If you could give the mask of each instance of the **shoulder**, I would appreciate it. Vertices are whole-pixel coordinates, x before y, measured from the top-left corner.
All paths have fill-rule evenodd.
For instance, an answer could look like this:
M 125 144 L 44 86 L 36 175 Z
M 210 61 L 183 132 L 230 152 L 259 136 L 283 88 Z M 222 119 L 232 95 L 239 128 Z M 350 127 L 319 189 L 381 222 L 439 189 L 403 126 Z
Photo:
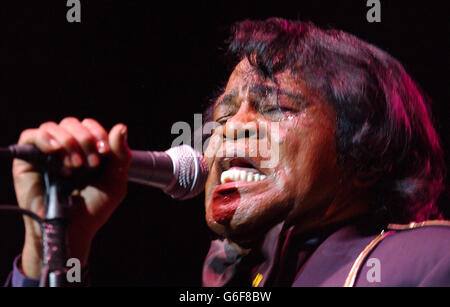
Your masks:
M 401 225 L 397 224 L 393 224 L 389 225 L 387 235 L 377 245 L 371 252 L 366 259 L 375 259 L 381 267 L 381 272 L 384 277 L 381 282 L 385 285 L 390 285 L 394 286 L 398 285 L 409 286 L 450 284 L 450 221 L 437 220 L 418 223 L 413 223 Z M 365 276 L 366 271 L 370 270 L 371 266 L 367 265 L 361 275 Z
M 438 253 L 439 254 L 450 254 L 450 221 L 442 220 L 433 220 L 418 223 L 400 224 L 392 224 L 388 225 L 388 231 L 392 231 L 394 233 L 386 239 L 383 245 L 380 244 L 380 247 L 384 246 L 384 248 L 406 249 L 414 252 L 414 254 L 425 254 L 430 255 Z
M 417 223 L 412 223 L 403 225 L 397 224 L 390 224 L 387 231 L 392 231 L 392 234 L 382 241 L 377 249 L 381 253 L 385 253 L 391 256 L 399 255 L 393 258 L 400 260 L 399 257 L 404 256 L 402 260 L 406 263 L 413 261 L 418 264 L 422 264 L 428 266 L 439 262 L 442 258 L 450 255 L 450 221 L 436 220 Z

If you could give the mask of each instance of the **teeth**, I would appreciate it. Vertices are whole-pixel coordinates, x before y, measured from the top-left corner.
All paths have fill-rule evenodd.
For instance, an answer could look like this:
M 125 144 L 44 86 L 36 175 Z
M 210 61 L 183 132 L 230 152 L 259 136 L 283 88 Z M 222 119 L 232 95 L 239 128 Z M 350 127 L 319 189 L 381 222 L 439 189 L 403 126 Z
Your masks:
M 247 177 L 247 172 L 242 170 L 240 172 L 240 181 L 246 181 Z
M 242 170 L 231 169 L 226 171 L 222 172 L 220 180 L 222 184 L 224 183 L 236 181 L 253 182 L 260 181 L 266 179 L 267 175 L 258 174 L 253 172 L 249 172 L 244 170 Z
M 248 172 L 247 175 L 247 182 L 249 182 L 253 181 L 254 175 L 250 172 Z

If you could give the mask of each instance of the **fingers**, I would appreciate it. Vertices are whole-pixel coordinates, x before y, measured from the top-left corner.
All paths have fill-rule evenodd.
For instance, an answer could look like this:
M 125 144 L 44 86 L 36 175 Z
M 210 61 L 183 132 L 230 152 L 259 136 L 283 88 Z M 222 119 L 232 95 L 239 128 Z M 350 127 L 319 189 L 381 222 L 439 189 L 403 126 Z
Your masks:
M 63 151 L 63 161 L 66 166 L 71 167 L 77 168 L 83 165 L 84 161 L 83 156 L 83 151 L 74 136 L 72 131 L 67 131 L 61 124 L 59 125 L 53 122 L 47 122 L 40 125 L 39 130 L 45 131 L 51 135 L 62 147 Z
M 40 151 L 46 154 L 51 154 L 61 149 L 62 147 L 47 131 L 38 129 L 27 129 L 22 132 L 19 139 L 18 143 L 19 145 L 28 144 L 32 144 L 36 146 Z
M 98 122 L 92 119 L 86 119 L 81 122 L 77 119 L 73 117 L 66 117 L 58 124 L 51 122 L 44 123 L 37 129 L 27 129 L 20 135 L 19 144 L 34 144 L 38 149 L 47 154 L 60 152 L 62 157 L 63 163 L 68 167 L 77 168 L 84 165 L 92 168 L 97 167 L 100 163 L 100 156 L 110 153 L 110 146 L 107 132 Z
M 106 138 L 102 130 L 105 130 L 98 128 L 99 124 L 94 121 L 95 120 L 85 121 L 84 125 L 77 119 L 73 117 L 69 117 L 61 120 L 60 126 L 70 133 L 75 140 L 79 148 L 81 148 L 83 152 L 83 156 L 84 160 L 90 168 L 96 167 L 100 164 L 100 160 L 99 151 L 97 145 L 99 143 L 104 142 L 105 138 Z M 95 126 L 95 132 L 89 129 L 89 125 Z M 100 145 L 103 152 L 105 148 L 105 145 Z M 92 123 L 95 122 L 96 124 Z
M 97 141 L 96 144 L 97 151 L 101 154 L 105 154 L 109 152 L 110 150 L 108 136 L 107 132 L 96 120 L 88 118 L 82 121 L 81 124 L 87 128 L 93 134 Z

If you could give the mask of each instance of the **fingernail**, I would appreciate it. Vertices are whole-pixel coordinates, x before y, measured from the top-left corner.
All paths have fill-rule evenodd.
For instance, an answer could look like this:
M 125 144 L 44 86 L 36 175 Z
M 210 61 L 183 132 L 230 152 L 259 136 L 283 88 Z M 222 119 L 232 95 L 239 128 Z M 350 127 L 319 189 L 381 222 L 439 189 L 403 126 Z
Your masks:
M 54 139 L 50 139 L 49 142 L 50 146 L 55 149 L 58 149 L 60 147 L 59 143 L 55 140 Z
M 91 167 L 95 167 L 98 166 L 100 161 L 99 160 L 99 156 L 98 158 L 97 154 L 96 154 L 93 153 L 89 154 L 87 158 L 89 166 Z
M 83 161 L 81 157 L 78 153 L 74 152 L 71 155 L 71 160 L 73 167 L 80 167 L 83 163 Z
M 125 143 L 126 143 L 127 139 L 127 127 L 125 127 L 127 126 L 123 127 L 120 133 L 122 138 L 122 142 Z
M 98 142 L 97 140 L 96 147 L 99 154 L 102 154 L 106 152 L 106 145 L 104 141 L 103 140 L 99 140 Z

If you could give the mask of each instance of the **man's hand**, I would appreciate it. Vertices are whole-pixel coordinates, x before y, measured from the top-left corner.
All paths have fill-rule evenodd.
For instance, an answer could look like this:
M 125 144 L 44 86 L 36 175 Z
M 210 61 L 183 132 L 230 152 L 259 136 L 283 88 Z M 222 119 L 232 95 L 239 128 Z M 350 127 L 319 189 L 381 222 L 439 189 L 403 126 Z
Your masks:
M 115 125 L 108 134 L 98 122 L 92 119 L 86 119 L 81 122 L 75 118 L 65 118 L 58 124 L 51 122 L 44 123 L 37 129 L 29 129 L 22 132 L 18 144 L 33 144 L 45 154 L 58 154 L 67 168 L 99 168 L 95 175 L 90 176 L 82 189 L 74 192 L 73 203 L 71 210 L 71 223 L 68 228 L 69 256 L 79 258 L 83 265 L 86 265 L 92 239 L 101 226 L 105 223 L 124 197 L 126 193 L 128 172 L 131 156 L 127 143 L 127 127 L 122 124 Z M 23 160 L 15 159 L 13 163 L 13 176 L 16 195 L 20 207 L 32 211 L 43 218 L 45 211 L 44 199 L 45 191 L 42 175 L 33 165 Z M 39 225 L 29 218 L 24 216 L 25 230 L 25 240 L 22 256 L 22 270 L 27 277 L 36 279 L 40 277 L 42 265 L 42 234 Z

